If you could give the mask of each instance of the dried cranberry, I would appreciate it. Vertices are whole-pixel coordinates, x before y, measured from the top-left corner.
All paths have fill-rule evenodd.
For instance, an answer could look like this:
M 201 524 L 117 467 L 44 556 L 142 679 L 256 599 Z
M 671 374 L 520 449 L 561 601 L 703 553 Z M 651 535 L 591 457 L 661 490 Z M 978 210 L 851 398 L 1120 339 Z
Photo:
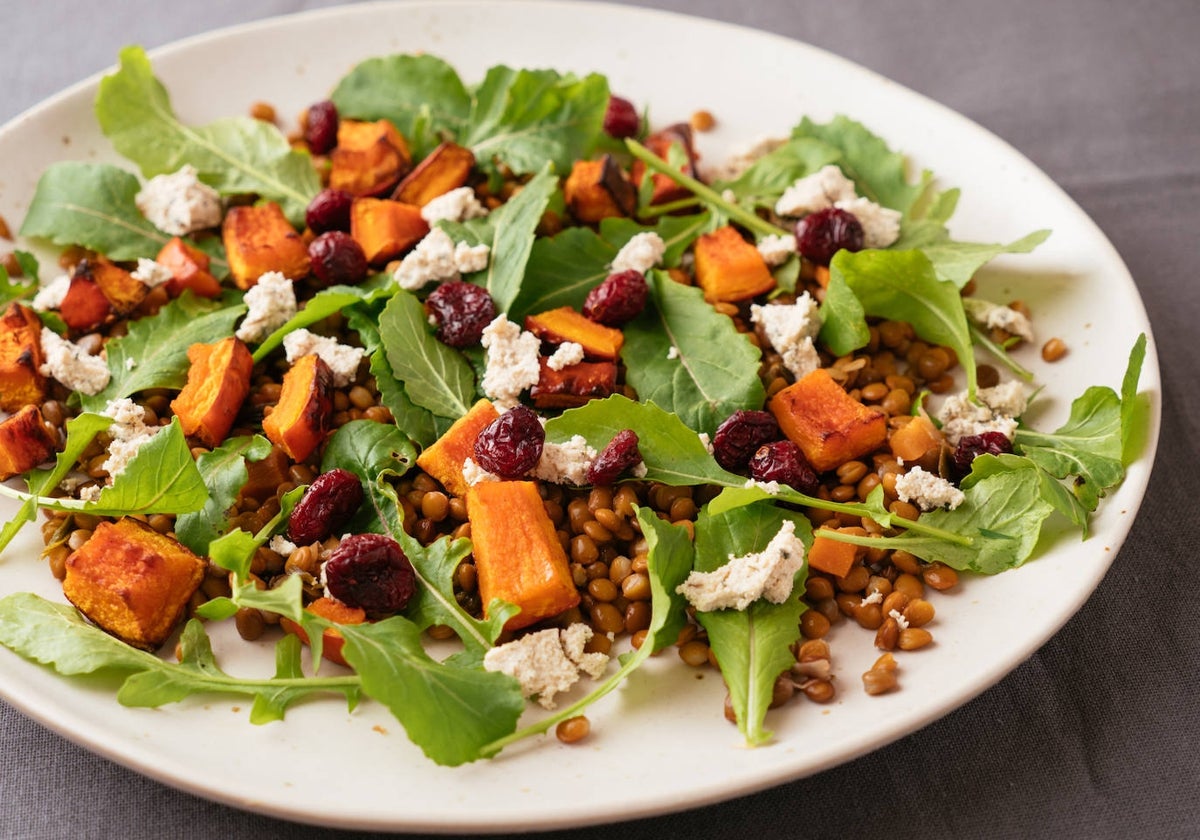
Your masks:
M 635 466 L 643 460 L 638 448 L 639 438 L 633 430 L 627 429 L 618 433 L 590 465 L 587 472 L 587 482 L 596 485 L 611 485 L 621 473 L 627 469 Z
M 299 545 L 307 545 L 325 539 L 348 522 L 362 503 L 364 495 L 360 480 L 347 470 L 336 468 L 319 475 L 308 488 L 291 512 L 288 523 L 288 532 L 290 540 Z
M 819 486 L 818 476 L 796 444 L 787 440 L 762 445 L 752 457 L 749 464 L 751 476 L 756 480 L 766 482 L 774 481 L 788 485 L 802 493 L 811 494 L 816 492 Z
M 739 410 L 726 419 L 717 429 L 713 438 L 713 454 L 718 463 L 726 470 L 739 471 L 745 469 L 750 459 L 762 445 L 778 440 L 783 436 L 774 415 L 765 411 Z
M 306 224 L 313 232 L 318 234 L 334 230 L 350 232 L 350 214 L 353 195 L 343 190 L 327 188 L 317 194 L 310 203 L 306 211 Z
M 378 534 L 347 535 L 331 554 L 324 566 L 326 589 L 336 599 L 352 607 L 357 607 L 371 613 L 393 613 L 404 609 L 415 593 L 416 581 L 414 570 L 398 543 L 389 537 Z
M 336 146 L 339 120 L 337 108 L 332 101 L 324 100 L 311 105 L 307 112 L 304 129 L 305 140 L 312 154 L 326 154 Z
M 977 435 L 967 435 L 960 438 L 952 457 L 957 472 L 963 477 L 971 471 L 974 459 L 979 455 L 988 454 L 997 455 L 1013 452 L 1012 442 L 1004 434 L 994 431 L 988 431 Z
M 603 130 L 613 138 L 620 139 L 636 136 L 640 128 L 640 118 L 633 104 L 628 100 L 618 96 L 611 95 L 604 118 Z
M 609 275 L 602 283 L 591 290 L 585 300 L 582 311 L 585 317 L 595 322 L 612 327 L 619 327 L 640 314 L 646 303 L 648 289 L 644 276 L 640 272 L 633 270 L 626 270 Z
M 516 479 L 523 476 L 536 466 L 541 457 L 544 445 L 545 432 L 534 411 L 524 406 L 517 406 L 503 414 L 480 432 L 474 444 L 474 461 L 486 470 L 506 479 Z
M 804 217 L 794 226 L 798 252 L 806 258 L 821 265 L 827 265 L 839 250 L 860 251 L 864 244 L 864 232 L 861 223 L 852 213 L 838 208 L 830 207 L 815 212 Z
M 319 235 L 309 244 L 308 251 L 312 272 L 318 281 L 325 286 L 337 284 L 356 284 L 367 276 L 368 265 L 363 249 L 350 235 L 341 231 L 329 231 Z
M 462 281 L 452 281 L 441 284 L 430 294 L 425 303 L 428 311 L 438 324 L 437 337 L 450 347 L 463 348 L 480 343 L 484 328 L 496 317 L 496 309 L 493 301 L 486 290 L 473 284 Z

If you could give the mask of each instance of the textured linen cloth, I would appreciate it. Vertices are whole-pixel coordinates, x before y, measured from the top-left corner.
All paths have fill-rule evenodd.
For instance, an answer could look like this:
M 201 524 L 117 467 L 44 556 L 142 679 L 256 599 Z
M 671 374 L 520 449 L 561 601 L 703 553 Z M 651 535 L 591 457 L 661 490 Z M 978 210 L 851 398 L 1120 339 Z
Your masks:
M 1086 0 L 915 0 L 885 4 L 861 0 L 647 1 L 642 4 L 733 22 L 792 36 L 853 59 L 966 115 L 1013 144 L 1065 188 L 1111 239 L 1134 275 L 1151 318 L 1163 367 L 1163 438 L 1145 504 L 1110 573 L 1080 612 L 1031 659 L 990 690 L 957 711 L 890 746 L 824 773 L 746 797 L 689 812 L 612 826 L 548 833 L 549 838 L 867 837 L 908 838 L 1155 838 L 1200 836 L 1200 698 L 1200 636 L 1191 599 L 1198 545 L 1194 524 L 1200 407 L 1194 339 L 1200 310 L 1197 235 L 1200 223 L 1200 5 L 1193 0 L 1090 2 Z M 327 838 L 361 836 L 248 814 L 176 791 L 81 749 L 0 704 L 0 838 Z M 63 87 L 112 64 L 119 46 L 136 42 L 151 48 L 210 28 L 332 4 L 294 0 L 211 0 L 188 4 L 143 0 L 99 2 L 4 2 L 5 49 L 0 54 L 0 123 Z M 819 85 L 821 80 L 778 78 L 765 85 Z

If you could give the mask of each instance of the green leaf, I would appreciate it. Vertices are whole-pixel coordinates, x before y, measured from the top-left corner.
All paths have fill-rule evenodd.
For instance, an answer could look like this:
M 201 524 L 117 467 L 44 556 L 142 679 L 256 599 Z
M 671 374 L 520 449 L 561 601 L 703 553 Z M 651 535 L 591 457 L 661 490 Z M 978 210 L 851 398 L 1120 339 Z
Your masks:
M 283 339 L 290 333 L 298 329 L 306 328 L 356 303 L 370 298 L 371 293 L 357 288 L 339 286 L 320 291 L 305 303 L 303 307 L 290 319 L 264 339 L 255 350 L 253 356 L 255 362 L 260 362 L 283 343 Z
M 492 231 L 490 260 L 487 268 L 478 278 L 478 282 L 488 291 L 500 313 L 506 313 L 520 292 L 535 238 L 535 232 L 551 196 L 557 188 L 558 180 L 548 164 L 510 200 L 486 218 Z
M 366 480 L 372 480 L 380 473 L 386 471 L 397 476 L 403 476 L 415 462 L 417 453 L 406 435 L 397 427 L 368 420 L 358 420 L 347 423 L 338 429 L 329 440 L 322 457 L 321 468 L 322 473 L 335 468 L 345 469 Z
M 731 190 L 739 203 L 751 207 L 764 206 L 773 207 L 783 193 L 797 180 L 815 172 L 828 164 L 837 164 L 842 155 L 837 149 L 822 141 L 812 138 L 798 138 L 790 140 L 757 160 L 735 180 L 716 184 L 722 190 Z
M 1050 230 L 1040 230 L 1007 244 L 989 243 L 975 243 L 948 241 L 924 246 L 920 248 L 930 260 L 939 279 L 954 283 L 957 288 L 962 289 L 981 267 L 1001 254 L 1029 253 L 1048 238 Z
M 94 108 L 101 128 L 117 151 L 138 165 L 145 177 L 174 172 L 187 163 L 197 168 L 201 179 L 225 195 L 252 193 L 279 203 L 294 226 L 303 227 L 305 208 L 321 187 L 309 155 L 293 150 L 284 136 L 274 125 L 248 117 L 227 118 L 196 128 L 183 125 L 174 114 L 166 89 L 153 75 L 149 61 L 141 47 L 127 47 L 120 52 L 120 69 L 101 80 Z
M 159 663 L 157 657 L 129 646 L 82 619 L 74 608 L 68 605 L 53 603 L 31 593 L 16 593 L 0 599 L 0 643 L 26 659 L 53 666 L 58 673 L 65 675 L 88 674 L 106 670 L 133 671 L 154 667 Z
M 819 340 L 840 356 L 867 345 L 870 339 L 870 332 L 862 304 L 849 286 L 841 271 L 836 272 L 831 271 L 829 281 L 820 310 L 822 322 Z
M 229 513 L 248 478 L 246 462 L 258 462 L 270 454 L 271 444 L 265 437 L 254 435 L 228 439 L 217 448 L 202 455 L 195 461 L 208 492 L 208 500 L 200 511 L 181 515 L 176 521 L 175 530 L 177 539 L 198 555 L 207 555 L 209 543 L 228 530 Z
M 423 304 L 411 293 L 400 289 L 388 302 L 379 318 L 379 333 L 389 364 L 398 379 L 404 382 L 408 397 L 416 404 L 441 417 L 456 419 L 466 414 L 474 401 L 475 389 L 474 373 L 462 354 L 442 343 L 430 332 Z
M 1147 338 L 1143 332 L 1139 336 L 1131 350 L 1126 371 L 1123 377 L 1121 389 L 1121 409 L 1120 416 L 1122 447 L 1122 463 L 1126 465 L 1132 462 L 1143 445 L 1150 424 L 1149 415 L 1150 408 L 1148 402 L 1139 398 L 1137 387 L 1146 354 Z
M 257 725 L 284 719 L 286 708 L 309 693 L 305 688 L 299 686 L 281 685 L 273 690 L 265 690 L 256 694 L 250 716 L 251 722 Z M 301 650 L 303 646 L 298 636 L 292 633 L 285 633 L 277 642 L 275 648 L 275 658 L 276 664 L 275 679 L 280 680 L 302 679 L 304 675 L 301 664 Z
M 36 274 L 29 276 L 25 279 L 13 282 L 4 266 L 0 265 L 0 306 L 6 307 L 9 302 L 16 300 L 22 300 L 33 297 L 36 293 L 38 287 Z
M 110 485 L 102 489 L 96 502 L 83 504 L 82 508 L 90 513 L 107 516 L 159 513 L 183 514 L 200 510 L 209 498 L 206 486 L 193 458 L 177 417 L 169 425 L 158 430 L 138 451 Z
M 187 349 L 194 343 L 211 343 L 232 334 L 234 324 L 246 310 L 244 305 L 226 305 L 196 297 L 189 292 L 162 308 L 157 315 L 130 322 L 127 334 L 109 341 L 106 346 L 108 366 L 112 377 L 107 387 L 96 395 L 82 397 L 82 406 L 88 410 L 101 411 L 110 401 L 152 388 L 180 389 L 184 386 L 190 365 L 187 358 Z

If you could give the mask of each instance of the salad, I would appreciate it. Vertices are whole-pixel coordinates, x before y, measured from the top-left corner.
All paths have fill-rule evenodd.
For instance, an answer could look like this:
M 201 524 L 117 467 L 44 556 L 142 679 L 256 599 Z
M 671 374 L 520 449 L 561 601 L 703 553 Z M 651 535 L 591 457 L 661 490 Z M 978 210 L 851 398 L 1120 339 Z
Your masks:
M 974 271 L 996 255 L 1033 249 L 1045 231 L 1006 245 L 954 242 L 946 229 L 958 192 L 907 180 L 903 158 L 850 118 L 799 122 L 791 135 L 708 170 L 697 158 L 690 126 L 650 127 L 602 78 L 495 67 L 474 87 L 434 56 L 392 56 L 364 61 L 307 112 L 292 143 L 269 122 L 240 117 L 194 128 L 178 122 L 143 53 L 133 47 L 101 85 L 95 108 L 104 132 L 144 177 L 110 165 L 62 162 L 44 173 L 20 233 L 64 249 L 61 280 L 18 251 L 2 277 L 6 327 L 0 348 L 2 472 L 22 511 L 0 534 L 1 545 L 44 509 L 47 560 L 73 607 L 18 593 L 0 600 L 0 644 L 67 674 L 123 670 L 122 704 L 151 707 L 203 692 L 251 696 L 253 722 L 279 720 L 294 701 L 328 691 L 384 703 L 431 760 L 453 765 L 493 755 L 515 740 L 555 728 L 564 742 L 586 736 L 585 710 L 654 653 L 673 644 L 691 666 L 718 667 L 729 691 L 726 714 L 753 745 L 769 741 L 765 712 L 798 692 L 819 703 L 834 697 L 826 632 L 846 617 L 873 632 L 883 656 L 862 678 L 869 694 L 896 688 L 896 652 L 927 647 L 936 610 L 926 591 L 959 586 L 957 571 L 993 574 L 1026 562 L 1048 517 L 1064 516 L 1086 534 L 1088 516 L 1124 476 L 1143 341 L 1134 347 L 1123 389 L 1087 388 L 1060 430 L 1040 433 L 1019 423 L 1034 377 L 1006 353 L 1033 332 L 1021 309 L 971 295 Z M 246 639 L 278 634 L 275 676 L 243 680 L 220 671 L 201 620 L 233 620 Z M 530 698 L 549 708 L 568 689 L 574 701 L 521 727 Z M 155 656 L 186 615 L 173 662 Z M 304 668 L 301 641 L 334 665 Z

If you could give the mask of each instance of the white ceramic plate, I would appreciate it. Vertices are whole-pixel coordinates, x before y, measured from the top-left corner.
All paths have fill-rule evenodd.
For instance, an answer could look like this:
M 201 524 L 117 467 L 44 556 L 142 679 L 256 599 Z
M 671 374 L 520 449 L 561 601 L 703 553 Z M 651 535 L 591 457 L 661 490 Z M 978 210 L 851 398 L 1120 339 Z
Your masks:
M 151 710 L 124 709 L 107 686 L 59 678 L 0 649 L 0 694 L 24 712 L 87 747 L 168 784 L 247 809 L 343 827 L 454 831 L 543 829 L 628 818 L 705 804 L 814 773 L 886 744 L 947 713 L 1000 679 L 1046 641 L 1078 609 L 1102 578 L 1130 527 L 1146 486 L 1157 433 L 1159 375 L 1152 343 L 1141 382 L 1155 403 L 1148 449 L 1095 518 L 1091 538 L 1048 534 L 1034 563 L 994 578 L 969 580 L 954 594 L 936 599 L 935 646 L 902 657 L 902 691 L 871 699 L 860 688 L 859 675 L 874 660 L 870 634 L 841 625 L 834 639 L 839 698 L 828 708 L 800 701 L 767 718 L 778 737 L 772 745 L 750 751 L 722 716 L 723 688 L 715 672 L 688 670 L 668 650 L 589 712 L 594 734 L 582 746 L 564 747 L 551 736 L 519 744 L 492 761 L 454 769 L 435 767 L 409 744 L 397 722 L 372 702 L 349 714 L 338 699 L 301 704 L 281 723 L 252 727 L 245 701 L 209 698 Z M 1041 364 L 1034 347 L 1020 356 L 1048 387 L 1036 425 L 1050 430 L 1065 418 L 1069 402 L 1087 384 L 1118 386 L 1129 348 L 1148 323 L 1132 280 L 1112 246 L 1079 208 L 1022 155 L 968 120 L 861 67 L 806 45 L 764 33 L 664 13 L 592 4 L 434 2 L 350 7 L 259 23 L 194 38 L 151 54 L 183 120 L 195 123 L 245 111 L 259 99 L 290 115 L 323 96 L 354 62 L 383 53 L 424 50 L 442 55 L 472 83 L 493 63 L 607 73 L 615 91 L 649 106 L 657 123 L 686 119 L 698 107 L 715 112 L 720 129 L 701 136 L 701 150 L 710 162 L 737 143 L 785 131 L 805 113 L 823 121 L 839 111 L 860 120 L 964 194 L 951 228 L 958 239 L 1006 242 L 1043 226 L 1055 233 L 1033 256 L 998 260 L 981 283 L 983 296 L 1002 301 L 1021 296 L 1033 306 L 1042 338 L 1059 335 L 1072 350 L 1058 365 Z M 42 169 L 59 158 L 117 160 L 94 124 L 91 107 L 97 80 L 91 78 L 20 117 L 0 131 L 0 214 L 20 220 Z M 62 594 L 37 555 L 39 542 L 30 528 L 0 563 L 0 594 L 32 590 L 57 599 Z M 270 646 L 243 644 L 229 626 L 212 627 L 219 656 L 234 673 L 270 673 Z

